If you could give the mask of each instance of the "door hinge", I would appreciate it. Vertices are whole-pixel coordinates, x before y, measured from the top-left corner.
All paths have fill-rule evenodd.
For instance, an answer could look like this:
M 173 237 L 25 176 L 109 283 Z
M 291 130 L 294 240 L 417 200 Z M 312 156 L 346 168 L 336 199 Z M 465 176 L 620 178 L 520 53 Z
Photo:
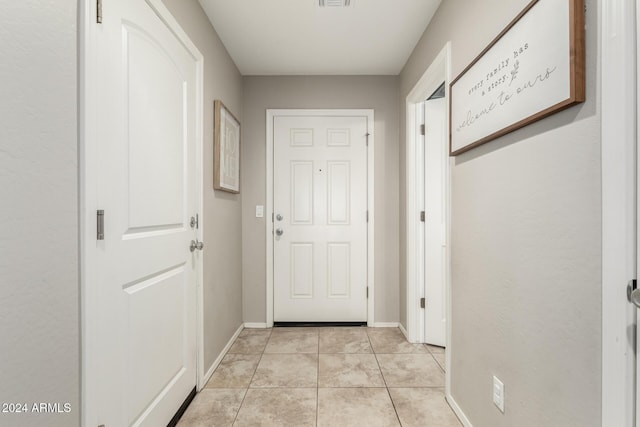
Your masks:
M 366 297 L 368 300 L 369 296 L 369 288 L 367 285 L 366 290 Z
M 426 300 L 424 297 L 420 299 L 420 308 L 425 308 L 426 306 Z
M 366 214 L 366 221 L 368 224 L 369 220 L 369 212 L 367 209 Z
M 420 134 L 424 136 L 426 132 L 426 128 L 425 124 L 421 124 L 423 125 L 420 125 Z
M 97 11 L 96 12 L 96 22 L 98 23 L 102 23 L 102 0 L 96 0 Z
M 366 146 L 370 145 L 369 144 L 369 138 L 370 134 L 368 132 L 366 135 Z
M 426 215 L 425 211 L 421 211 L 420 214 L 420 220 L 421 222 L 425 222 L 426 216 Z
M 97 237 L 96 235 L 97 240 L 104 240 L 104 210 L 97 210 Z

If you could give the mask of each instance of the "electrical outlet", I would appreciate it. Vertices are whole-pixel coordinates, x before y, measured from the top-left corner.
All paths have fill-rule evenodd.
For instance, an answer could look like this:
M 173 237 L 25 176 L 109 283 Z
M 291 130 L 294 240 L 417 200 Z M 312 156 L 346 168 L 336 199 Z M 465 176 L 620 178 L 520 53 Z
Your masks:
M 264 215 L 264 206 L 262 205 L 256 205 L 256 209 L 255 214 L 256 218 L 262 218 Z
M 493 390 L 492 394 L 493 398 L 493 402 L 503 414 L 504 412 L 504 384 L 495 376 L 493 376 Z

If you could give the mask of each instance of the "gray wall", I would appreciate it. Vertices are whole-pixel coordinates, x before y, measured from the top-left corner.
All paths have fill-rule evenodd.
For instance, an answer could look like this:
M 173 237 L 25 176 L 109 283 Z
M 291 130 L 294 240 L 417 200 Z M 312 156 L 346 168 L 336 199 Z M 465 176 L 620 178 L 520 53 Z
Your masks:
M 242 232 L 241 216 L 242 210 L 241 195 L 213 190 L 213 100 L 221 99 L 229 109 L 242 122 L 242 77 L 213 28 L 197 0 L 164 0 L 165 4 L 204 56 L 204 234 L 204 309 L 205 371 L 209 368 L 221 352 L 233 334 L 242 323 L 242 249 L 240 237 Z
M 65 427 L 79 425 L 80 359 L 78 243 L 78 203 L 77 118 L 76 0 L 43 1 L 29 0 L 16 2 L 5 0 L 0 2 L 0 139 L 0 402 L 55 402 L 72 404 L 72 412 L 68 414 L 0 414 L 0 426 L 55 426 Z
M 398 237 L 397 232 L 399 224 L 398 191 L 399 174 L 398 145 L 398 78 L 393 76 L 329 76 L 325 77 L 309 76 L 305 77 L 244 77 L 244 107 L 242 168 L 243 230 L 243 308 L 245 322 L 266 322 L 266 263 L 265 218 L 255 218 L 255 205 L 266 205 L 266 169 L 265 165 L 266 147 L 266 109 L 282 108 L 358 108 L 375 110 L 375 273 L 375 322 L 398 322 L 398 282 L 399 272 Z
M 456 157 L 452 172 L 452 367 L 452 395 L 476 427 L 520 426 L 600 426 L 601 402 L 601 254 L 600 116 L 599 71 L 597 53 L 599 3 L 595 0 L 587 0 L 587 102 L 581 104 Z M 457 75 L 519 12 L 530 0 L 469 2 L 465 0 L 448 0 L 443 2 L 401 74 L 401 98 L 405 97 L 447 41 L 451 39 L 453 76 Z M 505 383 L 506 411 L 503 415 L 493 406 L 491 398 L 492 374 L 497 376 Z M 400 158 L 403 171 L 405 147 L 402 143 Z M 402 105 L 401 124 L 406 119 Z

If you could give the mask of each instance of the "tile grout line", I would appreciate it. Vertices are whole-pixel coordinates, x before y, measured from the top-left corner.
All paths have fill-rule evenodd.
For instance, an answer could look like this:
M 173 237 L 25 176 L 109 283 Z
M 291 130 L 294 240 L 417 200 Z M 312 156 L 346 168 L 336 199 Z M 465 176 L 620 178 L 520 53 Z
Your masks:
M 385 387 L 395 413 L 399 425 L 402 426 L 398 412 L 392 397 L 390 393 L 388 385 L 377 356 L 377 354 L 371 342 L 371 339 L 367 330 L 367 338 L 369 339 L 369 343 L 372 349 L 375 358 L 379 368 Z
M 261 353 L 253 373 L 245 390 L 245 392 L 243 398 L 237 411 L 236 412 L 232 425 L 235 425 L 240 411 L 245 401 L 252 381 L 255 376 L 255 374 L 264 354 L 264 352 L 269 341 L 271 337 L 272 331 L 272 329 L 269 333 L 269 336 Z
M 317 363 L 316 384 L 316 415 L 315 426 L 317 427 L 318 423 L 319 411 L 319 385 L 320 357 L 320 330 L 318 330 L 318 343 L 317 348 L 318 352 L 317 357 Z
M 444 366 L 440 364 L 440 363 L 435 356 L 436 353 L 433 352 L 428 344 L 424 343 L 423 345 L 425 346 L 427 350 L 434 360 L 440 369 L 446 374 L 446 370 Z M 446 348 L 444 348 L 445 350 L 446 352 Z M 443 355 L 445 354 L 443 353 L 442 353 Z

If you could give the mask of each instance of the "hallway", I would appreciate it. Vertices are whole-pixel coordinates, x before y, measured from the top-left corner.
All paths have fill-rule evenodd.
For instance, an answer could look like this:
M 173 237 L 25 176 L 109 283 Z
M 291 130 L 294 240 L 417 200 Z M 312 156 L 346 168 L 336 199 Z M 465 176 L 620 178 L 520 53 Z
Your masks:
M 442 348 L 408 343 L 398 328 L 305 328 L 244 329 L 221 362 L 206 386 L 195 398 L 178 425 L 183 427 L 260 425 L 265 426 L 419 426 L 452 427 L 461 425 L 444 399 L 444 374 L 445 354 Z

